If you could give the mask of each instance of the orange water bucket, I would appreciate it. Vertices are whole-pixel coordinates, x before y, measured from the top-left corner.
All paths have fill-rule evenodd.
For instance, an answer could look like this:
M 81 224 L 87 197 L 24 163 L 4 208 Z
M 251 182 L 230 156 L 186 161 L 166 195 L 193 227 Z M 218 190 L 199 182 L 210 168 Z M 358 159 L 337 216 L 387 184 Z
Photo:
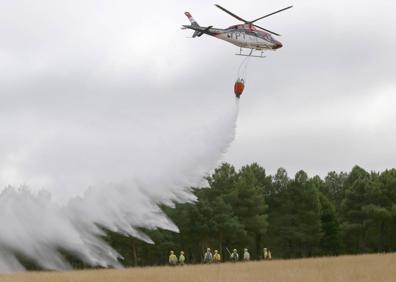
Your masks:
M 237 97 L 239 98 L 242 94 L 244 90 L 245 87 L 244 82 L 242 79 L 239 79 L 235 82 L 234 87 L 234 92 L 236 96 Z

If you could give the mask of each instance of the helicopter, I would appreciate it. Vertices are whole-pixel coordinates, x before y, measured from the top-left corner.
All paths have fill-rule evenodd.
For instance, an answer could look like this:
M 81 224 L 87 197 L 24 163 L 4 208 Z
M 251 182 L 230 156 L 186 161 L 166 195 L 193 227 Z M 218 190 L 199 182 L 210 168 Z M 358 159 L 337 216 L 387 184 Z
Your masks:
M 253 20 L 248 21 L 231 12 L 218 4 L 215 4 L 215 6 L 238 20 L 244 23 L 231 26 L 225 29 L 215 28 L 212 26 L 203 27 L 198 24 L 188 11 L 185 14 L 191 23 L 191 25 L 182 25 L 182 29 L 188 29 L 195 30 L 191 38 L 200 37 L 204 34 L 212 36 L 216 38 L 224 40 L 239 47 L 240 47 L 240 52 L 234 55 L 252 57 L 265 58 L 263 54 L 264 50 L 276 50 L 282 47 L 282 43 L 272 37 L 272 35 L 280 36 L 280 34 L 274 32 L 259 26 L 255 24 L 255 22 L 291 8 L 294 6 L 289 6 Z M 250 49 L 250 54 L 244 54 L 243 52 L 243 48 Z M 254 50 L 262 51 L 260 55 L 253 55 Z

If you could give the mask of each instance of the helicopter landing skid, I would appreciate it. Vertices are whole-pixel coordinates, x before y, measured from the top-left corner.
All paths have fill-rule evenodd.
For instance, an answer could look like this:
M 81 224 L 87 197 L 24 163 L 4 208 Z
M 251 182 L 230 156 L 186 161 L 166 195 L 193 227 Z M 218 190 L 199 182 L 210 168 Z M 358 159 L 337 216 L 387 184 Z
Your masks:
M 240 49 L 240 53 L 238 55 L 238 53 L 234 55 L 240 56 L 251 57 L 259 58 L 263 58 L 267 57 L 263 55 L 263 53 L 262 51 L 260 55 L 253 55 L 252 52 L 253 54 L 253 49 L 251 49 L 249 54 L 244 54 L 242 53 L 242 49 Z
M 262 58 L 266 58 L 266 56 L 260 55 L 254 55 L 240 54 L 236 54 L 234 55 L 241 56 L 249 57 Z

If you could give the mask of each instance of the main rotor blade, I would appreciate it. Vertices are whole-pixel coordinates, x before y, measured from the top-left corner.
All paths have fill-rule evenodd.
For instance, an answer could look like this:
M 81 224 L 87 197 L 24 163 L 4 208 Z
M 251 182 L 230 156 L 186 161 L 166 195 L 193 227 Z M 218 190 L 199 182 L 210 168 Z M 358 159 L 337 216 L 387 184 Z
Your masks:
M 256 19 L 250 22 L 251 23 L 253 23 L 264 18 L 271 16 L 280 12 L 284 11 L 293 7 L 294 6 L 289 6 L 287 7 L 282 9 L 266 15 Z
M 243 19 L 240 17 L 234 14 L 228 10 L 217 4 L 215 4 L 215 6 L 222 10 L 233 17 L 243 22 L 248 23 L 248 21 L 247 21 L 244 19 Z
M 282 36 L 279 34 L 274 32 L 267 29 L 261 27 L 257 25 L 254 24 L 252 25 L 267 32 L 277 36 Z

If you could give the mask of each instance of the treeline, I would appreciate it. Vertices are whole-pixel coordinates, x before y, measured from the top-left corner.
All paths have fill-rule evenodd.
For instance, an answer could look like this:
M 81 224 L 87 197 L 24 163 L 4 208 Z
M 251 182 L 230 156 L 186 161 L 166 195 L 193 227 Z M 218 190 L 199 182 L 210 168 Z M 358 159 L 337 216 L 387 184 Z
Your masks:
M 155 265 L 166 264 L 170 250 L 185 252 L 188 263 L 201 263 L 206 248 L 218 249 L 224 258 L 228 257 L 226 250 L 236 248 L 240 251 L 247 246 L 253 259 L 261 259 L 264 246 L 271 249 L 273 258 L 298 258 L 302 257 L 396 251 L 396 169 L 388 170 L 381 173 L 367 171 L 357 166 L 348 173 L 330 172 L 323 180 L 318 176 L 310 177 L 303 171 L 298 171 L 294 177 L 289 177 L 286 171 L 280 167 L 274 176 L 266 174 L 264 169 L 256 163 L 242 167 L 238 172 L 231 164 L 222 164 L 208 179 L 208 187 L 192 189 L 198 200 L 196 203 L 176 204 L 176 208 L 162 207 L 166 213 L 181 230 L 178 234 L 161 230 L 144 230 L 157 244 L 151 245 L 117 234 L 111 234 L 106 238 L 124 257 L 123 263 L 128 266 L 139 265 Z

